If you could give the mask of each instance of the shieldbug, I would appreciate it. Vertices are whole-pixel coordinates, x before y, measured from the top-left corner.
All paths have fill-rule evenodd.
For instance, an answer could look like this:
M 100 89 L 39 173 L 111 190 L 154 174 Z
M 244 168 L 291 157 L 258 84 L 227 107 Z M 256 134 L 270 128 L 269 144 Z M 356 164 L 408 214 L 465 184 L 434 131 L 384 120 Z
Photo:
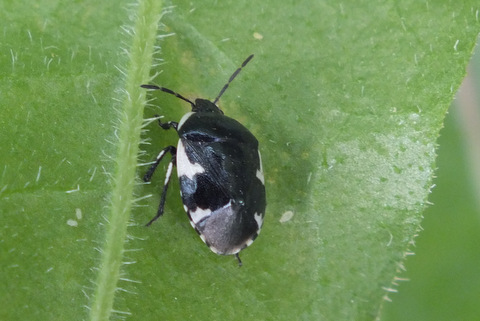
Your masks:
M 160 202 L 156 216 L 148 222 L 147 227 L 163 214 L 167 191 L 174 165 L 179 179 L 181 197 L 192 226 L 211 250 L 220 255 L 235 255 L 240 266 L 242 263 L 238 253 L 252 243 L 260 232 L 265 214 L 266 200 L 263 169 L 257 139 L 249 130 L 237 121 L 226 116 L 216 104 L 234 79 L 253 57 L 251 54 L 231 76 L 214 101 L 198 98 L 193 102 L 172 90 L 154 85 L 140 85 L 144 88 L 163 91 L 187 102 L 191 105 L 191 112 L 186 113 L 179 122 L 169 121 L 164 123 L 159 120 L 160 127 L 166 130 L 172 128 L 177 131 L 179 138 L 177 147 L 169 146 L 162 150 L 144 176 L 144 182 L 150 181 L 158 165 L 166 154 L 172 155 L 167 170 Z

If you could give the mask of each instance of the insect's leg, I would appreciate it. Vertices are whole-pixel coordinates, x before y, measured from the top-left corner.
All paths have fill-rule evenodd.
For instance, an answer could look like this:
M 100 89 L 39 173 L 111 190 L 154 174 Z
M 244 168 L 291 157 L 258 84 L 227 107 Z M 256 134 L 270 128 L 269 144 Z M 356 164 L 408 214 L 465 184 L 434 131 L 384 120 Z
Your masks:
M 235 256 L 238 261 L 238 264 L 240 268 L 242 266 L 242 262 L 240 258 L 238 253 L 236 253 Z
M 168 146 L 159 153 L 156 159 L 155 163 L 152 164 L 144 176 L 143 179 L 146 183 L 150 181 L 152 176 L 160 162 L 166 154 L 166 153 L 170 153 L 172 156 L 172 160 L 176 153 L 176 148 L 173 146 Z
M 176 164 L 176 148 L 173 146 L 169 146 L 161 151 L 157 157 L 156 161 L 150 168 L 147 172 L 144 177 L 144 181 L 149 182 L 156 168 L 160 162 L 167 152 L 171 153 L 172 158 L 168 166 L 165 179 L 163 189 L 161 196 L 161 200 L 159 206 L 156 216 L 147 223 L 146 226 L 149 226 L 163 214 L 167 191 L 171 176 L 173 172 L 173 168 Z
M 158 118 L 158 123 L 161 128 L 167 130 L 173 127 L 176 131 L 177 129 L 178 123 L 173 121 L 169 121 L 165 123 L 161 122 L 160 116 L 159 115 L 155 115 L 153 116 Z

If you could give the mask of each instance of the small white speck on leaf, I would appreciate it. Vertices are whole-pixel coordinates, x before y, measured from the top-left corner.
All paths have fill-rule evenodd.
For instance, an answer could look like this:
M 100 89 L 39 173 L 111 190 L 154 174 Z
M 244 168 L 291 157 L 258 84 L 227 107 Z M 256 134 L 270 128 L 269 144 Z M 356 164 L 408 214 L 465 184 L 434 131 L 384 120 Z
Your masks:
M 454 51 L 457 51 L 458 43 L 459 45 L 459 40 L 456 40 L 456 41 L 453 48 L 454 48 Z
M 66 191 L 66 193 L 71 194 L 69 193 L 79 192 L 80 191 L 80 187 L 81 186 L 77 185 L 77 189 L 71 190 Z
M 279 221 L 280 223 L 284 223 L 289 221 L 293 218 L 294 214 L 294 212 L 292 211 L 287 211 L 283 213 Z
M 76 218 L 79 220 L 81 220 L 83 216 L 82 213 L 81 209 L 80 208 L 76 208 L 75 211 Z
M 258 40 L 262 40 L 263 39 L 263 35 L 257 32 L 254 32 L 253 35 L 254 38 Z
M 67 221 L 67 225 L 74 227 L 77 227 L 78 226 L 78 222 L 76 220 L 70 219 L 68 220 Z
M 42 167 L 40 165 L 37 173 L 36 181 L 37 183 L 40 179 Z

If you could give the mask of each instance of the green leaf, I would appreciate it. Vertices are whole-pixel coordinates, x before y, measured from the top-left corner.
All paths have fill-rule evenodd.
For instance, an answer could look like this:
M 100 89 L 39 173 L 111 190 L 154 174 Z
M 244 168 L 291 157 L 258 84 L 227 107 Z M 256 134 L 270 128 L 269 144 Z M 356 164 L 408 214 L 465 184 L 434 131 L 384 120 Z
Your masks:
M 0 240 L 0 296 L 4 298 L 0 314 L 1 320 L 99 320 L 123 318 L 135 320 L 243 320 L 253 317 L 260 320 L 368 320 L 376 318 L 419 228 L 435 169 L 435 142 L 446 111 L 461 80 L 479 29 L 476 3 L 470 2 L 327 2 L 175 2 L 171 8 L 153 0 L 132 5 L 116 1 L 61 3 L 45 0 L 35 5 L 10 2 L 0 4 L 3 33 L 0 61 L 4 76 L 0 81 L 1 111 Z M 238 65 L 252 52 L 256 55 L 222 97 L 219 107 L 248 127 L 260 141 L 266 178 L 268 208 L 261 236 L 242 255 L 244 266 L 239 269 L 233 257 L 216 256 L 202 243 L 189 224 L 178 195 L 178 184 L 172 182 L 165 215 L 148 229 L 143 226 L 155 214 L 164 177 L 157 172 L 151 185 L 135 184 L 146 168 L 135 170 L 140 141 L 140 163 L 150 162 L 162 147 L 176 143 L 175 133 L 163 131 L 151 123 L 141 137 L 143 107 L 146 93 L 137 86 L 148 81 L 149 70 L 154 82 L 190 97 L 214 98 Z M 143 116 L 164 115 L 166 120 L 178 121 L 190 106 L 170 95 L 155 93 Z M 158 29 L 155 23 L 166 8 Z

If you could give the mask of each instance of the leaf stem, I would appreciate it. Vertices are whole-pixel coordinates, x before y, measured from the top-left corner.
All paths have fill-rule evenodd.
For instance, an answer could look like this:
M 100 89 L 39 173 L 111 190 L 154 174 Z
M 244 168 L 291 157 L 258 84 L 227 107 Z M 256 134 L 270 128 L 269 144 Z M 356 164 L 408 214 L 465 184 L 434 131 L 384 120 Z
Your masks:
M 152 62 L 157 31 L 162 9 L 162 2 L 157 0 L 139 0 L 135 23 L 131 33 L 133 40 L 129 55 L 129 63 L 125 73 L 125 93 L 119 114 L 118 127 L 117 155 L 115 159 L 116 167 L 113 179 L 113 186 L 109 217 L 106 227 L 106 233 L 93 301 L 91 305 L 90 320 L 108 320 L 113 310 L 113 303 L 121 268 L 127 230 L 133 199 L 133 192 L 136 182 L 136 175 L 137 161 L 143 117 L 143 109 L 145 101 L 145 91 L 138 86 L 143 83 L 148 82 Z

